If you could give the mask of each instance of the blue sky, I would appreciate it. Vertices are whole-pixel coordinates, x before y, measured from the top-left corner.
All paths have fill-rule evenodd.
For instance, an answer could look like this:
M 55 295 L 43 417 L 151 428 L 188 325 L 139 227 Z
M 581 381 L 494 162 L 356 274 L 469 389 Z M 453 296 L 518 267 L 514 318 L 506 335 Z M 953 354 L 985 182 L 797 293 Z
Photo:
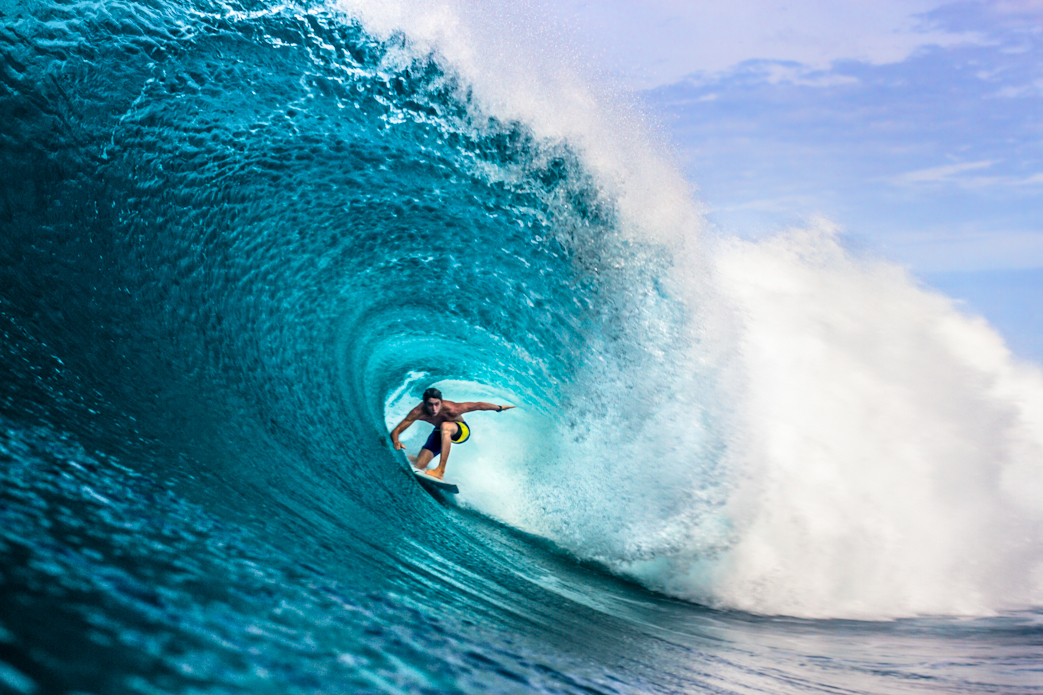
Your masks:
M 842 226 L 848 246 L 897 261 L 987 318 L 1003 332 L 1014 352 L 1043 362 L 1043 0 L 999 0 L 951 3 L 928 0 L 857 2 L 749 0 L 737 8 L 700 0 L 650 0 L 646 2 L 548 0 L 548 6 L 602 68 L 633 91 L 674 148 L 678 159 L 710 210 L 710 220 L 723 232 L 756 237 L 822 214 Z

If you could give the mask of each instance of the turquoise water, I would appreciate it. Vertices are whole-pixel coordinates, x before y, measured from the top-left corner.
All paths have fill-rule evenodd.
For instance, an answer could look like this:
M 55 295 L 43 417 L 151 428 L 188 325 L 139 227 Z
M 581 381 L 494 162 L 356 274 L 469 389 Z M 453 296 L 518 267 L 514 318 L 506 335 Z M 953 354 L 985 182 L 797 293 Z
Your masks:
M 981 507 L 983 535 L 956 552 L 926 530 L 967 509 L 960 489 L 944 505 L 923 492 L 931 523 L 875 504 L 830 527 L 840 546 L 869 549 L 853 559 L 778 522 L 777 550 L 795 559 L 773 575 L 748 559 L 767 517 L 743 514 L 747 480 L 771 480 L 772 468 L 747 467 L 746 442 L 761 441 L 752 403 L 756 366 L 757 334 L 721 315 L 748 296 L 728 289 L 759 252 L 740 245 L 722 253 L 720 286 L 679 282 L 685 252 L 673 242 L 634 232 L 632 205 L 605 182 L 580 144 L 495 112 L 449 62 L 396 31 L 369 31 L 353 15 L 321 4 L 207 3 L 5 3 L 0 34 L 0 330 L 0 689 L 17 693 L 302 692 L 663 692 L 1039 692 L 1043 635 L 1038 604 L 1039 513 L 982 488 L 978 458 L 956 463 Z M 471 442 L 454 448 L 449 473 L 463 489 L 454 504 L 425 494 L 387 440 L 388 430 L 432 383 L 452 399 L 515 403 L 517 411 L 473 414 Z M 923 572 L 878 579 L 865 569 L 866 556 L 889 569 L 933 541 L 938 557 Z M 1031 483 L 1037 470 L 981 435 L 980 450 Z M 865 284 L 867 271 L 838 263 L 815 276 L 838 272 Z M 784 487 L 763 498 L 785 517 Z M 417 425 L 405 441 L 413 451 L 428 431 Z M 826 497 L 843 500 L 850 481 L 841 479 Z M 801 488 L 785 499 L 816 510 Z M 1012 428 L 1003 446 L 1032 442 Z M 895 526 L 910 530 L 908 547 L 892 538 Z M 1000 532 L 1013 540 L 1000 552 L 992 541 Z M 810 583 L 794 586 L 789 566 Z

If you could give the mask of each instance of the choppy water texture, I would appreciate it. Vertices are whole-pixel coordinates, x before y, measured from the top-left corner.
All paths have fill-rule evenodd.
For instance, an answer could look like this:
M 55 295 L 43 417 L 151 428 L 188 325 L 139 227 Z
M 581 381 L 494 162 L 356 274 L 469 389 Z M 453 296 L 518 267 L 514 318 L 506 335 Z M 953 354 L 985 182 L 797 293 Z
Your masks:
M 994 334 L 890 267 L 850 259 L 827 231 L 761 244 L 721 242 L 713 260 L 685 275 L 692 248 L 645 235 L 573 143 L 493 113 L 450 64 L 401 33 L 368 31 L 352 14 L 320 4 L 153 2 L 32 2 L 3 4 L 0 22 L 0 690 L 13 693 L 238 692 L 859 693 L 1043 692 L 1040 546 L 1038 369 L 1013 363 Z M 427 385 L 438 383 L 452 399 L 517 403 L 518 411 L 472 415 L 473 440 L 454 449 L 449 471 L 463 489 L 455 503 L 418 488 L 386 434 Z M 406 441 L 415 450 L 428 429 L 417 425 Z M 883 308 L 851 313 L 843 301 Z

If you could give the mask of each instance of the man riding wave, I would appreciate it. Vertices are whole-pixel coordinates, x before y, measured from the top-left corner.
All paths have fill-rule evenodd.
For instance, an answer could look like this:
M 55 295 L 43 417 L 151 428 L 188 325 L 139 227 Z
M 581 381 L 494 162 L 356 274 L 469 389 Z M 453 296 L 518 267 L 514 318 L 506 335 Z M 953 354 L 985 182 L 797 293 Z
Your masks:
M 464 413 L 490 410 L 499 412 L 516 407 L 512 405 L 500 405 L 483 402 L 472 402 L 458 403 L 442 399 L 442 393 L 437 388 L 428 388 L 423 395 L 422 403 L 414 407 L 400 423 L 395 427 L 390 436 L 395 449 L 404 450 L 406 446 L 399 441 L 399 436 L 418 419 L 434 425 L 434 429 L 416 457 L 407 456 L 413 466 L 427 475 L 439 479 L 443 478 L 452 444 L 463 444 L 470 436 L 470 428 L 462 417 Z M 439 466 L 430 471 L 425 470 L 435 456 L 440 456 Z

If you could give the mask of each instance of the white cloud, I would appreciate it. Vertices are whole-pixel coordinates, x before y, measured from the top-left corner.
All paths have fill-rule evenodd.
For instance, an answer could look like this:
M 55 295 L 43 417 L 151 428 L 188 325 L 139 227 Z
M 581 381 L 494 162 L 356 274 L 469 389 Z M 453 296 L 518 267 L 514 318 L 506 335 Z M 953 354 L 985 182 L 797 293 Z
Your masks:
M 817 70 L 810 70 L 800 64 L 771 62 L 761 66 L 765 72 L 766 81 L 772 84 L 778 84 L 787 83 L 805 86 L 820 87 L 830 87 L 855 84 L 859 81 L 855 77 Z
M 748 60 L 759 59 L 796 62 L 811 68 L 826 68 L 835 61 L 856 60 L 876 64 L 899 62 L 924 45 L 946 45 L 977 40 L 976 35 L 951 33 L 925 24 L 920 16 L 947 3 L 942 0 L 886 0 L 866 1 L 806 0 L 798 4 L 773 0 L 750 0 L 740 3 L 723 3 L 706 0 L 651 0 L 639 4 L 614 0 L 595 3 L 584 0 L 547 0 L 547 7 L 561 17 L 611 65 L 637 87 L 651 87 L 674 82 L 695 71 L 718 72 Z
M 1002 88 L 992 95 L 994 98 L 1014 99 L 1023 98 L 1037 98 L 1043 95 L 1043 80 L 1037 80 L 1031 83 L 1016 85 L 1009 85 Z
M 899 186 L 908 186 L 928 184 L 953 184 L 965 189 L 977 189 L 996 186 L 1009 187 L 1035 186 L 1043 184 L 1043 173 L 1037 173 L 1029 176 L 999 175 L 982 176 L 970 174 L 993 166 L 998 163 L 997 159 L 946 165 L 915 170 L 886 178 L 886 182 Z
M 951 182 L 965 172 L 980 170 L 991 166 L 997 162 L 990 160 L 946 165 L 927 168 L 904 173 L 892 177 L 888 177 L 888 181 L 897 185 Z

